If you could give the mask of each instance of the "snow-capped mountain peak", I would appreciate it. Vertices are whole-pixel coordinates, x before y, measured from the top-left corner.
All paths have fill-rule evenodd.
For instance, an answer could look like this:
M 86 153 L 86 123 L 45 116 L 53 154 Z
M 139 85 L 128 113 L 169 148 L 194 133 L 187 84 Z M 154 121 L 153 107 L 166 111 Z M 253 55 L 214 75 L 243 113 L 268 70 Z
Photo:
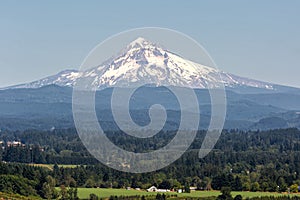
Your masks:
M 137 46 L 144 48 L 148 46 L 155 46 L 154 44 L 142 37 L 138 37 L 138 38 L 131 42 L 128 46 L 128 47 L 132 47 Z
M 174 86 L 198 88 L 218 88 L 221 82 L 227 87 L 248 86 L 267 89 L 272 89 L 274 85 L 241 77 L 220 71 L 217 69 L 209 67 L 190 61 L 163 48 L 159 45 L 151 42 L 141 37 L 139 37 L 130 43 L 117 55 L 108 61 L 104 62 L 103 64 L 99 63 L 99 67 L 94 68 L 81 72 L 73 70 L 67 70 L 46 78 L 26 84 L 14 86 L 20 88 L 36 88 L 51 84 L 55 84 L 61 86 L 67 86 L 72 87 L 79 78 L 87 78 L 92 79 L 92 85 L 100 89 L 108 87 L 127 87 L 136 84 L 152 84 L 158 86 Z

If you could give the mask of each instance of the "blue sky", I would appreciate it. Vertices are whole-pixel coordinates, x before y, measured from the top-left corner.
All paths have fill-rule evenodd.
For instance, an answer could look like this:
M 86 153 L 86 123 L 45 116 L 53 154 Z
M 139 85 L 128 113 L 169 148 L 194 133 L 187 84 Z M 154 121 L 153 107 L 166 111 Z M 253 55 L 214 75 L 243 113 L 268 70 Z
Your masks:
M 244 1 L 182 1 L 169 0 L 133 1 L 47 1 L 32 1 L 1 1 L 0 6 L 0 87 L 31 81 L 53 74 L 65 69 L 77 68 L 91 49 L 109 36 L 128 29 L 149 26 L 156 26 L 174 29 L 189 35 L 203 45 L 215 61 L 220 69 L 238 75 L 276 83 L 300 87 L 300 33 L 300 1 L 295 0 L 285 1 L 268 0 Z

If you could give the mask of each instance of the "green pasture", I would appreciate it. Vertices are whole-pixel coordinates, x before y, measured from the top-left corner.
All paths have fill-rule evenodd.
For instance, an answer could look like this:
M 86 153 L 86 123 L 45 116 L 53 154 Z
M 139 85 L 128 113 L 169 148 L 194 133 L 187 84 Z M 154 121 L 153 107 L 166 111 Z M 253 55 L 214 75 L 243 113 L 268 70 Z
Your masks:
M 140 195 L 140 196 L 144 195 L 146 196 L 151 195 L 155 195 L 158 193 L 152 192 L 147 192 L 143 190 L 138 190 L 130 189 L 132 190 L 120 189 L 115 189 L 93 188 L 78 188 L 78 194 L 79 198 L 83 199 L 87 199 L 91 193 L 93 193 L 97 195 L 97 196 L 101 198 L 113 196 L 129 196 Z M 168 192 L 164 194 L 169 195 L 176 195 L 179 197 L 207 197 L 218 196 L 220 193 L 220 191 L 193 191 L 190 193 L 186 193 Z M 272 196 L 289 195 L 286 193 L 281 193 L 261 192 L 232 192 L 232 195 L 235 196 L 239 194 L 243 196 L 243 198 L 251 197 L 266 196 Z M 296 195 L 300 196 L 300 192 L 296 194 L 290 194 L 292 197 L 292 195 Z

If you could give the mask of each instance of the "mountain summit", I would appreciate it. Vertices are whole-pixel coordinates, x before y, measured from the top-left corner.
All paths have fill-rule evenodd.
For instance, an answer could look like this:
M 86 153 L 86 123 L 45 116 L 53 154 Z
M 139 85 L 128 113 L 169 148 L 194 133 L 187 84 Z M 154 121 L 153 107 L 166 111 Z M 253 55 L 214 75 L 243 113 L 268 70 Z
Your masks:
M 156 86 L 173 86 L 199 88 L 218 88 L 221 82 L 227 87 L 233 88 L 243 86 L 267 89 L 273 89 L 273 84 L 263 82 L 250 79 L 244 78 L 227 73 L 214 68 L 205 66 L 198 63 L 193 62 L 167 50 L 158 45 L 151 42 L 141 37 L 139 37 L 126 46 L 118 55 L 94 68 L 81 72 L 74 70 L 69 70 L 63 71 L 57 74 L 40 80 L 25 84 L 14 86 L 11 88 L 36 88 L 53 84 L 61 86 L 67 86 L 72 87 L 79 78 L 87 77 L 92 80 L 92 84 L 99 89 L 118 86 L 122 87 L 126 87 L 132 84 L 152 84 Z

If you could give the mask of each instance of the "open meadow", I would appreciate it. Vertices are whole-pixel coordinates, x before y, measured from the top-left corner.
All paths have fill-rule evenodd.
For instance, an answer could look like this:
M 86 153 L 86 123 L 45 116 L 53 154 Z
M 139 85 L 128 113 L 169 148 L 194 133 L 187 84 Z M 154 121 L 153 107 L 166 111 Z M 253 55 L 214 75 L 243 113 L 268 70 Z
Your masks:
M 36 167 L 43 167 L 50 170 L 53 170 L 53 168 L 55 164 L 41 164 L 32 163 L 28 164 L 28 165 Z M 63 168 L 76 168 L 78 166 L 80 165 L 71 165 L 73 164 L 66 165 L 62 164 L 58 164 L 58 167 Z
M 132 190 L 120 189 L 115 189 L 93 188 L 78 188 L 78 195 L 80 199 L 85 199 L 89 198 L 89 195 L 93 193 L 94 194 L 101 198 L 109 197 L 113 195 L 114 196 L 133 196 L 138 195 L 143 196 L 141 195 L 148 196 L 155 195 L 158 193 L 154 192 L 149 192 L 142 190 L 138 190 L 130 189 Z M 210 197 L 215 196 L 215 197 L 222 193 L 219 192 L 221 191 L 193 191 L 190 193 L 186 193 L 168 192 L 164 194 L 169 195 L 176 195 L 179 197 Z M 272 196 L 289 195 L 286 193 L 281 193 L 261 192 L 232 192 L 232 195 L 235 196 L 239 194 L 243 196 L 243 198 L 251 197 L 266 196 Z M 296 195 L 300 196 L 300 192 L 295 194 L 290 194 L 292 197 L 292 195 Z

